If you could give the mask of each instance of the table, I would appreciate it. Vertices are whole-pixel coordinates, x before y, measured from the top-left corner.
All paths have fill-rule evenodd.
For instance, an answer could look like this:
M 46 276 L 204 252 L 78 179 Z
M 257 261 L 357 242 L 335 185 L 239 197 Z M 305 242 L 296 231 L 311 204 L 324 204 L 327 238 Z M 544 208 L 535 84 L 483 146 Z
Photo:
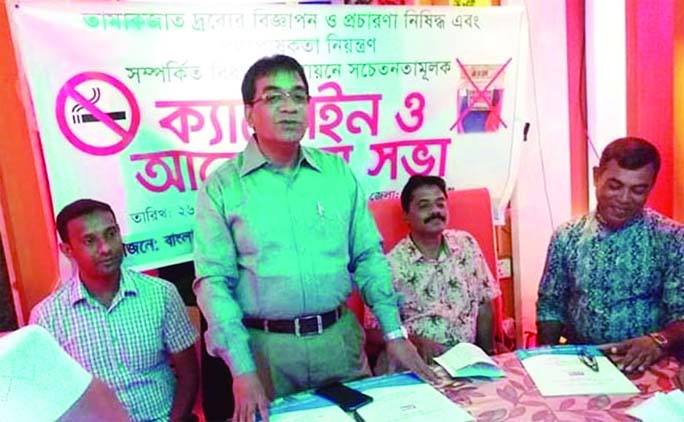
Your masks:
M 595 422 L 624 421 L 633 422 L 638 420 L 626 414 L 626 410 L 648 399 L 657 391 L 669 391 L 682 388 L 684 374 L 677 360 L 670 358 L 663 359 L 643 373 L 628 375 L 629 379 L 639 388 L 640 393 L 636 395 L 611 395 L 542 397 L 513 352 L 492 357 L 506 373 L 506 377 L 492 381 L 467 379 L 459 379 L 440 389 L 451 399 L 464 407 L 480 422 L 510 421 L 557 422 Z

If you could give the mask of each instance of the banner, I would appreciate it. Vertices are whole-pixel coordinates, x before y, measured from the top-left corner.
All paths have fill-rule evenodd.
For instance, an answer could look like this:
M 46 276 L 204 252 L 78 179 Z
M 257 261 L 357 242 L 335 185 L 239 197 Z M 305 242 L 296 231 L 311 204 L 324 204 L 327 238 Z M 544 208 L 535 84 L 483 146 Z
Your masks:
M 111 203 L 124 235 L 128 264 L 142 269 L 190 260 L 196 191 L 211 171 L 244 148 L 251 135 L 244 118 L 240 87 L 245 70 L 258 58 L 279 53 L 293 56 L 304 65 L 310 87 L 309 127 L 302 144 L 320 148 L 345 158 L 372 199 L 397 195 L 410 175 L 418 173 L 445 176 L 450 188 L 488 187 L 497 207 L 505 206 L 504 192 L 514 183 L 512 159 L 518 146 L 514 119 L 522 12 L 521 8 L 389 7 L 326 5 L 297 6 L 271 5 L 237 6 L 207 3 L 102 2 L 29 1 L 8 5 L 12 34 L 28 84 L 38 126 L 55 213 L 74 199 L 89 197 Z

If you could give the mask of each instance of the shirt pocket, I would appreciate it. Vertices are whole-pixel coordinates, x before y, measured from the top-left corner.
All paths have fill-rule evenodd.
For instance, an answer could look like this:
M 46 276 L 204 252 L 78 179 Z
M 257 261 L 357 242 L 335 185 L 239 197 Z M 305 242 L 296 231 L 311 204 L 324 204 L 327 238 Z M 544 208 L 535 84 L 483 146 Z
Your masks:
M 123 327 L 112 332 L 112 343 L 119 346 L 121 363 L 131 371 L 140 372 L 146 371 L 155 367 L 163 359 L 162 330 L 161 320 L 148 317 L 143 319 L 139 319 L 134 326 Z

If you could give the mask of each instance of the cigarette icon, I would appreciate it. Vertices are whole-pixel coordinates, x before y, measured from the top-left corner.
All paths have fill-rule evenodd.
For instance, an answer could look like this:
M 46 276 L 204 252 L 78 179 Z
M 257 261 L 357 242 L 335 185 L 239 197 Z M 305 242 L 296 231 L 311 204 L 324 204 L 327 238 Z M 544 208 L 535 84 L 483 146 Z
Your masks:
M 92 114 L 85 113 L 83 114 L 74 114 L 72 117 L 73 123 L 78 124 L 83 123 L 96 122 L 100 120 Z M 104 113 L 108 116 L 113 120 L 122 120 L 126 119 L 126 111 L 117 111 L 115 112 Z
M 101 120 L 91 114 L 87 113 L 78 114 L 76 113 L 84 109 L 83 105 L 77 103 L 72 109 L 72 119 L 75 124 L 94 122 L 100 121 Z M 116 111 L 114 112 L 104 113 L 108 116 L 113 120 L 122 120 L 126 119 L 126 111 Z M 88 101 L 94 105 L 99 101 L 101 97 L 101 93 L 99 88 L 95 87 L 96 88 L 92 88 L 92 94 Z

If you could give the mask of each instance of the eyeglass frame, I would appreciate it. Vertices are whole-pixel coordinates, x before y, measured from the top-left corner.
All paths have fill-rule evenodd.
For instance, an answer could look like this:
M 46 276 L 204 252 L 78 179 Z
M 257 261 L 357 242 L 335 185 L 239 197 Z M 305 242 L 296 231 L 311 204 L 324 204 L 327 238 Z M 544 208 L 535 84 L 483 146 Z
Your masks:
M 298 106 L 303 106 L 307 105 L 311 97 L 305 90 L 298 88 L 297 89 L 290 91 L 279 89 L 268 89 L 255 99 L 250 102 L 250 105 L 253 105 L 259 102 L 263 101 L 266 105 L 271 106 L 276 106 L 282 104 L 285 98 L 289 98 L 292 102 L 294 104 Z M 300 93 L 304 95 L 305 98 L 304 101 L 300 102 L 296 99 L 295 95 Z M 267 100 L 267 96 L 275 94 L 275 98 L 271 100 L 275 102 L 270 102 Z

